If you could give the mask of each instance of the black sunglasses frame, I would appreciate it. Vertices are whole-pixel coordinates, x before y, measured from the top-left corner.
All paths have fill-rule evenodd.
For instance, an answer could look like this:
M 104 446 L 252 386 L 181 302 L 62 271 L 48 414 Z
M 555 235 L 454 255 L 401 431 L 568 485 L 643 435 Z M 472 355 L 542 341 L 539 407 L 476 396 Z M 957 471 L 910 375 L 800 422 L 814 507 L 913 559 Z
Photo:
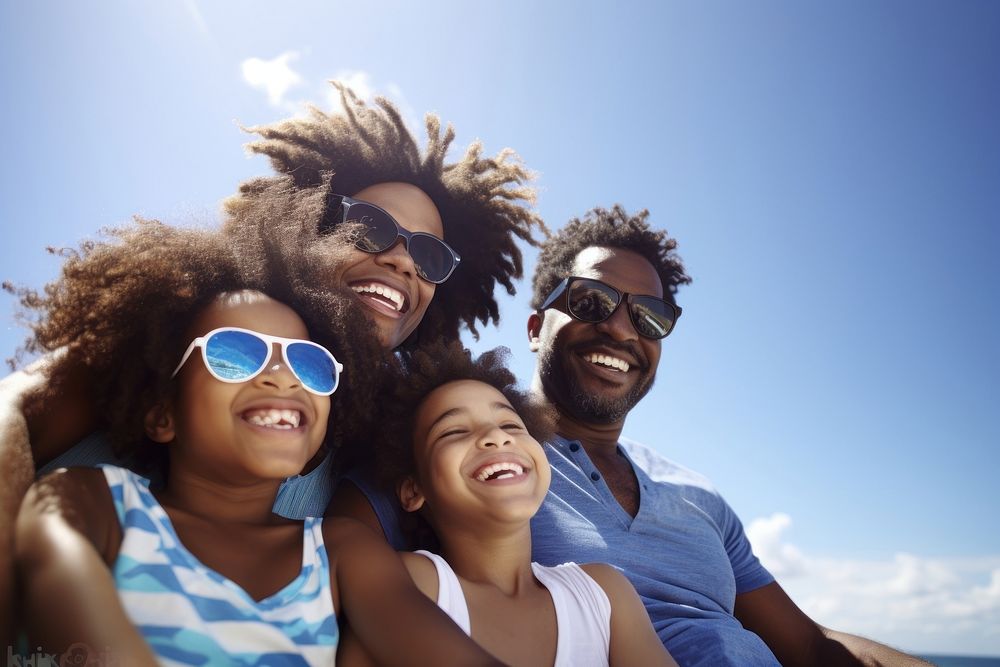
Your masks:
M 681 307 L 666 300 L 652 295 L 640 295 L 623 292 L 599 279 L 574 276 L 570 276 L 562 280 L 552 291 L 538 310 L 543 311 L 554 307 L 578 321 L 595 324 L 611 318 L 623 302 L 627 302 L 630 321 L 638 334 L 646 338 L 654 340 L 661 340 L 667 337 L 673 331 L 682 312 Z M 586 281 L 599 284 L 618 297 L 613 309 L 605 318 L 594 321 L 581 318 L 569 307 L 569 295 L 573 281 Z M 634 309 L 635 299 L 639 297 L 655 300 L 664 304 L 675 313 L 670 326 L 662 336 L 651 336 L 642 332 L 641 328 L 636 324 L 636 315 Z M 556 301 L 565 293 L 565 297 L 558 308 Z
M 319 225 L 319 232 L 322 233 L 347 220 L 350 208 L 355 205 L 364 205 L 377 210 L 396 226 L 396 235 L 390 244 L 383 248 L 375 250 L 371 250 L 365 247 L 360 239 L 355 243 L 355 247 L 364 252 L 371 254 L 379 254 L 387 251 L 394 247 L 400 238 L 404 239 L 404 247 L 414 261 L 418 276 L 422 279 L 433 284 L 441 284 L 447 281 L 457 268 L 461 260 L 461 256 L 443 240 L 432 234 L 424 232 L 411 232 L 398 223 L 394 217 L 382 208 L 370 202 L 354 199 L 349 196 L 332 194 L 328 195 L 326 212 Z M 439 279 L 430 279 L 423 271 L 420 264 L 410 251 L 411 240 L 415 237 L 426 237 L 440 244 L 450 255 L 452 259 L 451 266 L 443 277 Z

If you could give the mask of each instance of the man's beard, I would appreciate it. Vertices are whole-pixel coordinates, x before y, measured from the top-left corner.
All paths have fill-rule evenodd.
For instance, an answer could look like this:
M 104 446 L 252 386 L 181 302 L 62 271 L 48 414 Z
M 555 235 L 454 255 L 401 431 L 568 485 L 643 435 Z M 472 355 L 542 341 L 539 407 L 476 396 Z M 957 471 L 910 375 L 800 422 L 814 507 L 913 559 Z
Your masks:
M 610 424 L 624 419 L 631 410 L 649 391 L 652 387 L 656 375 L 646 370 L 640 371 L 644 375 L 622 396 L 610 397 L 584 391 L 578 383 L 572 381 L 572 372 L 567 362 L 569 353 L 558 355 L 550 347 L 539 352 L 538 363 L 543 388 L 548 399 L 560 412 L 572 418 L 585 423 L 600 424 Z

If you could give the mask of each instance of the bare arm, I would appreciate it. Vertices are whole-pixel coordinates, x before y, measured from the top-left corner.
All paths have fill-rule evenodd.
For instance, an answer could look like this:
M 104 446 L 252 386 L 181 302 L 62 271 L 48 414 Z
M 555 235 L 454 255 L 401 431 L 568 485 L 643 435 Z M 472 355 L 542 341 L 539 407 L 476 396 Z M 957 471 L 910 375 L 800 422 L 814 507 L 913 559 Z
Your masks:
M 609 663 L 612 667 L 634 665 L 659 665 L 677 667 L 676 661 L 669 655 L 653 628 L 644 607 L 633 586 L 626 577 L 612 567 L 604 564 L 587 564 L 580 567 L 597 582 L 608 596 L 611 606 L 611 617 Z
M 834 665 L 897 666 L 926 665 L 930 664 L 871 640 L 822 628 L 801 611 L 775 581 L 756 590 L 737 595 L 734 613 L 743 625 L 760 636 L 783 665 Z
M 374 509 L 364 494 L 352 481 L 344 479 L 338 484 L 331 499 L 326 512 L 326 517 L 344 517 L 356 520 L 370 528 L 381 536 L 385 536 L 382 526 Z
M 147 644 L 128 618 L 121 604 L 108 566 L 117 553 L 122 538 L 110 494 L 101 471 L 93 469 L 59 470 L 33 485 L 25 498 L 17 519 L 15 559 L 24 597 L 25 618 L 31 643 L 50 653 L 64 653 L 69 646 L 82 644 L 96 652 L 108 650 L 120 664 L 154 665 L 155 661 Z
M 33 480 L 35 467 L 61 453 L 92 430 L 96 421 L 88 390 L 89 378 L 84 369 L 71 373 L 64 388 L 66 396 L 45 405 L 30 400 L 44 388 L 48 380 L 48 370 L 54 358 L 50 355 L 25 370 L 14 373 L 0 380 L 0 499 L 0 646 L 11 646 L 14 629 L 13 602 L 14 590 L 13 538 L 15 521 L 22 498 Z
M 375 663 L 391 665 L 427 664 L 493 665 L 501 664 L 476 644 L 440 609 L 414 585 L 399 556 L 377 535 L 356 521 L 345 519 L 327 519 L 323 524 L 334 580 L 335 596 L 339 596 L 340 606 L 358 640 L 370 653 Z

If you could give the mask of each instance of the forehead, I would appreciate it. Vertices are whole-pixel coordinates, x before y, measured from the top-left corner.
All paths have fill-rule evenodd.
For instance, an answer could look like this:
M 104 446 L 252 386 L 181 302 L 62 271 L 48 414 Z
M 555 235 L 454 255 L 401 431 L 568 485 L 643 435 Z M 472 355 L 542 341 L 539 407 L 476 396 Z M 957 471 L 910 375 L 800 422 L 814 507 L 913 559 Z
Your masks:
M 428 394 L 418 409 L 417 419 L 418 423 L 438 418 L 441 414 L 458 408 L 464 411 L 470 411 L 483 408 L 490 408 L 497 403 L 509 404 L 506 397 L 494 387 L 485 383 L 475 380 L 459 380 L 446 383 L 438 387 Z
M 240 327 L 271 335 L 289 338 L 309 339 L 309 335 L 305 324 L 296 312 L 288 306 L 260 292 L 250 291 L 242 291 L 221 294 L 201 310 L 189 330 L 190 338 L 198 337 L 218 327 Z
M 443 238 L 443 224 L 439 213 L 433 201 L 425 192 L 415 185 L 399 182 L 384 182 L 367 187 L 351 196 L 354 198 L 374 204 L 388 212 L 398 223 L 411 232 L 425 232 Z
M 575 258 L 571 275 L 601 280 L 623 292 L 663 297 L 663 290 L 661 282 L 655 268 L 646 258 L 634 251 L 618 248 L 591 246 L 581 251 Z

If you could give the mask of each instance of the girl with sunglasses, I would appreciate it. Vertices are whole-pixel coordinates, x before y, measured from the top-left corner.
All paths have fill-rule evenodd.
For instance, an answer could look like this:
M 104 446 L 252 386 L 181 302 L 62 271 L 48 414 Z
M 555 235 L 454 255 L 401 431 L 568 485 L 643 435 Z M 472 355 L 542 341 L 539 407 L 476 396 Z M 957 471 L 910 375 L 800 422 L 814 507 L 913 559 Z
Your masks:
M 504 367 L 504 348 L 483 354 L 475 361 L 459 344 L 418 351 L 409 360 L 407 372 L 394 380 L 386 402 L 390 407 L 380 415 L 376 449 L 386 488 L 395 488 L 402 508 L 413 516 L 418 544 L 427 549 L 402 555 L 414 582 L 484 648 L 507 665 L 675 665 L 657 637 L 637 594 L 622 574 L 604 564 L 541 566 L 531 562 L 530 522 L 545 497 L 550 481 L 550 468 L 539 440 L 552 429 L 554 416 L 516 389 L 514 376 Z M 368 646 L 362 638 L 347 634 L 339 651 L 343 662 L 365 664 Z
M 88 366 L 98 389 L 93 399 L 108 416 L 117 452 L 156 481 L 119 466 L 60 470 L 36 482 L 24 500 L 18 520 L 15 549 L 24 599 L 21 607 L 31 643 L 47 653 L 107 658 L 121 664 L 333 664 L 342 619 L 379 651 L 379 661 L 401 664 L 417 654 L 432 660 L 494 664 L 413 586 L 395 552 L 363 525 L 347 519 L 290 520 L 271 513 L 278 486 L 330 444 L 327 426 L 369 415 L 382 349 L 360 333 L 369 324 L 352 306 L 351 296 L 330 293 L 299 296 L 280 274 L 244 274 L 219 235 L 146 223 L 116 232 L 119 243 L 88 244 L 66 262 L 61 279 L 31 297 L 38 312 L 34 343 L 43 348 L 66 347 L 52 369 L 55 383 L 73 370 L 69 358 Z
M 285 271 L 298 290 L 313 294 L 344 288 L 373 321 L 368 333 L 386 349 L 408 349 L 422 341 L 457 338 L 461 329 L 499 321 L 498 305 L 493 295 L 497 283 L 511 293 L 523 270 L 518 240 L 532 243 L 545 226 L 530 207 L 535 193 L 526 184 L 532 177 L 509 148 L 491 158 L 476 141 L 457 162 L 445 160 L 456 133 L 431 114 L 426 117 L 428 141 L 425 149 L 405 125 L 397 108 L 382 98 L 370 107 L 340 84 L 343 113 L 325 113 L 315 108 L 310 116 L 249 129 L 260 137 L 248 149 L 269 158 L 277 174 L 244 182 L 236 195 L 227 201 L 223 229 L 244 271 L 253 272 L 261 263 L 276 272 Z M 106 434 L 110 421 L 94 402 L 94 378 L 86 365 L 77 364 L 55 385 L 52 380 L 56 357 L 47 356 L 31 367 L 0 380 L 0 539 L 10 539 L 17 507 L 34 470 L 117 461 Z M 279 496 L 279 511 L 298 518 L 323 512 L 330 497 L 333 461 L 326 461 L 301 479 L 292 479 Z M 9 552 L 0 548 L 0 646 L 12 619 Z M 341 484 L 340 511 L 379 524 L 366 498 L 353 482 Z M 361 465 L 367 455 L 363 450 L 349 456 Z M 364 487 L 369 474 L 359 470 L 356 483 Z M 353 229 L 355 236 L 344 236 L 340 227 Z M 44 402 L 32 400 L 38 393 L 50 397 Z

